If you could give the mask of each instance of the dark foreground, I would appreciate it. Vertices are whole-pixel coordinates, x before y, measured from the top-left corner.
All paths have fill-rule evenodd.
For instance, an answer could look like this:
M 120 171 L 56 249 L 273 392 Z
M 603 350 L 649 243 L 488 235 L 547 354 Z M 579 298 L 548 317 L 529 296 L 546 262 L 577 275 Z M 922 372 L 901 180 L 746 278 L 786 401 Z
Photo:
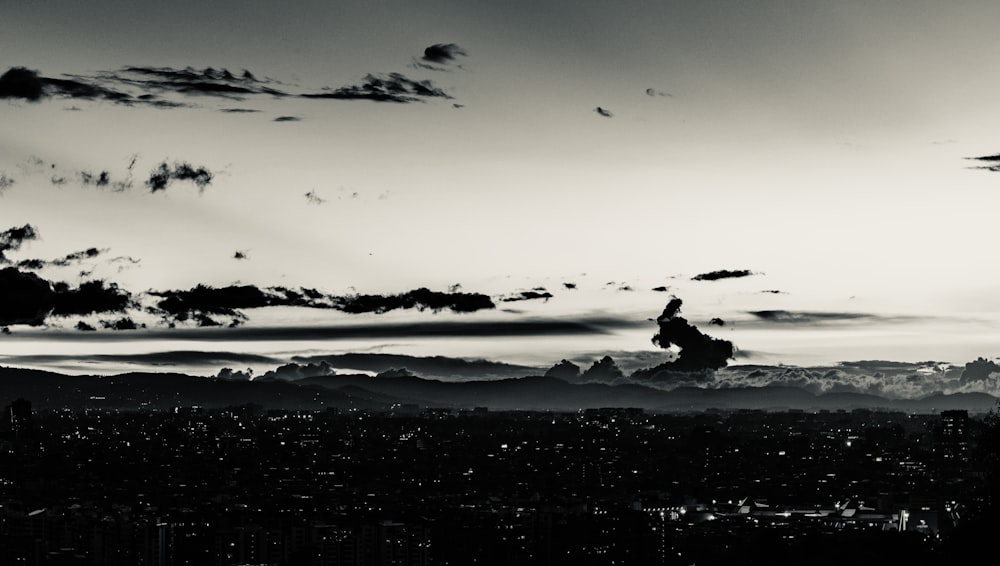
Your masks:
M 388 413 L 267 411 L 253 405 L 206 411 L 194 408 L 155 412 L 122 412 L 106 410 L 32 412 L 26 404 L 13 404 L 6 410 L 0 445 L 0 564 L 203 565 L 221 564 L 356 565 L 489 564 L 869 564 L 950 562 L 972 552 L 992 520 L 984 487 L 990 478 L 979 449 L 983 420 L 960 411 L 918 415 L 880 411 L 771 413 L 746 411 L 670 415 L 623 409 L 589 410 L 577 413 L 422 410 L 404 405 Z

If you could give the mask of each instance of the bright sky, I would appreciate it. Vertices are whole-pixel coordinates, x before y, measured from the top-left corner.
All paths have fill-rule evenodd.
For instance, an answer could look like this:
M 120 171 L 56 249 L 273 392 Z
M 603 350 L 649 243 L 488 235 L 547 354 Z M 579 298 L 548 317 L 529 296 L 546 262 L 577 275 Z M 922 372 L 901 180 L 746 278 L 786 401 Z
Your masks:
M 235 284 L 316 288 L 327 294 L 398 293 L 421 287 L 446 292 L 451 284 L 498 299 L 543 286 L 554 298 L 497 304 L 520 312 L 354 315 L 311 309 L 248 312 L 246 326 L 356 324 L 402 320 L 619 318 L 635 326 L 587 336 L 489 340 L 232 343 L 131 339 L 104 328 L 79 343 L 53 331 L 79 319 L 49 320 L 49 327 L 13 326 L 11 337 L 0 337 L 0 354 L 150 351 L 177 347 L 285 352 L 377 349 L 416 354 L 467 355 L 549 365 L 561 358 L 603 351 L 652 350 L 653 323 L 672 293 L 684 299 L 684 315 L 706 333 L 730 339 L 756 362 L 802 364 L 868 359 L 967 361 L 1000 354 L 1000 269 L 990 253 L 1000 195 L 1000 177 L 965 159 L 998 153 L 1000 77 L 995 71 L 1000 7 L 996 2 L 866 1 L 821 2 L 459 1 L 148 2 L 51 0 L 1 3 L 2 71 L 23 66 L 45 79 L 65 79 L 184 105 L 170 108 L 55 92 L 37 101 L 0 99 L 0 186 L 0 230 L 31 224 L 40 237 L 6 253 L 10 260 L 54 259 L 95 246 L 103 252 L 94 259 L 35 271 L 39 276 L 76 285 L 97 277 L 135 293 Z M 260 84 L 285 95 L 182 92 L 120 69 L 130 66 L 173 72 L 188 68 L 252 72 Z M 407 103 L 297 96 L 330 93 L 394 72 L 430 84 L 451 97 L 417 95 Z M 203 166 L 213 177 L 203 189 L 180 179 L 153 193 L 144 183 L 159 164 Z M 752 271 L 752 276 L 692 282 L 691 276 L 724 269 Z M 776 309 L 801 316 L 779 323 L 750 313 Z M 104 172 L 111 184 L 86 183 L 82 174 Z M 425 58 L 425 47 L 444 44 L 446 56 Z M 707 325 L 714 316 L 728 321 L 726 328 Z

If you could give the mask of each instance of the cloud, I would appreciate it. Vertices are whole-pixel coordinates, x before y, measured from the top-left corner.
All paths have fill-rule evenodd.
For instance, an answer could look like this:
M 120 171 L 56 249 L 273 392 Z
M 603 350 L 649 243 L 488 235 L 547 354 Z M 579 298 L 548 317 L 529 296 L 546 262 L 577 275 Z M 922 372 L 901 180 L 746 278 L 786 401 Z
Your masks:
M 124 317 L 114 320 L 104 320 L 100 321 L 103 328 L 117 331 L 128 330 L 136 330 L 141 327 L 145 327 L 145 325 L 138 325 L 130 317 Z
M 680 349 L 676 360 L 662 364 L 648 371 L 652 375 L 659 371 L 692 371 L 715 370 L 726 366 L 729 360 L 734 358 L 735 346 L 729 341 L 713 338 L 704 334 L 684 318 L 679 316 L 682 300 L 675 297 L 668 303 L 663 312 L 656 320 L 660 330 L 652 338 L 653 343 L 665 349 L 676 346 Z
M 201 326 L 219 325 L 210 316 L 219 315 L 231 317 L 233 323 L 247 319 L 241 309 L 287 304 L 284 298 L 251 285 L 233 286 L 219 288 L 203 285 L 199 285 L 189 290 L 150 291 L 150 295 L 161 297 L 156 306 L 157 312 L 165 316 L 168 320 L 184 322 L 191 320 Z
M 460 56 L 467 56 L 467 53 L 460 47 L 457 44 L 451 43 L 444 44 L 438 43 L 425 48 L 424 53 L 423 60 L 434 63 L 441 64 L 446 64 L 453 61 Z
M 418 81 L 410 79 L 399 73 L 391 73 L 387 75 L 367 74 L 362 84 L 342 87 L 335 90 L 318 93 L 312 93 L 302 94 L 304 98 L 351 100 L 369 100 L 379 102 L 408 103 L 421 102 L 429 98 L 452 99 L 444 90 L 437 87 L 429 80 Z
M 15 180 L 7 175 L 5 172 L 0 171 L 0 195 L 15 184 Z
M 837 321 L 870 319 L 877 318 L 873 315 L 861 313 L 841 312 L 813 312 L 778 310 L 763 310 L 759 311 L 749 311 L 750 314 L 764 321 L 779 323 L 804 324 Z
M 49 282 L 30 272 L 23 272 L 11 266 L 0 270 L 0 326 L 5 326 L 17 324 L 36 326 L 43 324 L 52 307 L 54 293 Z
M 294 122 L 301 121 L 301 118 L 296 116 L 280 116 L 273 119 L 274 122 Z
M 973 361 L 966 363 L 963 371 L 960 377 L 960 382 L 963 384 L 980 381 L 986 381 L 994 374 L 1000 374 L 1000 366 L 991 360 L 980 357 Z
M 728 270 L 724 269 L 700 274 L 693 276 L 691 280 L 698 281 L 713 281 L 722 279 L 747 277 L 748 276 L 753 275 L 753 272 L 746 270 Z
M 450 66 L 460 57 L 468 56 L 466 51 L 455 43 L 438 43 L 424 48 L 424 55 L 419 59 L 415 59 L 411 65 L 414 68 L 438 71 L 451 71 Z M 455 66 L 461 68 L 460 64 Z
M 48 266 L 66 267 L 73 264 L 90 259 L 94 259 L 107 251 L 107 249 L 100 249 L 92 247 L 82 251 L 74 252 L 60 258 L 53 260 L 47 261 L 39 259 L 27 259 L 17 262 L 16 267 L 24 269 L 38 270 Z
M 204 167 L 195 167 L 187 163 L 175 163 L 172 167 L 163 162 L 151 171 L 145 185 L 153 192 L 165 190 L 172 181 L 191 181 L 202 191 L 213 181 L 213 174 Z
M 23 226 L 10 228 L 4 231 L 0 232 L 0 264 L 10 263 L 10 260 L 6 257 L 6 253 L 19 250 L 24 242 L 38 239 L 38 234 L 34 227 L 29 224 Z
M 70 362 L 107 363 L 164 366 L 209 366 L 229 363 L 252 364 L 276 364 L 280 361 L 269 356 L 223 351 L 172 350 L 167 351 L 131 354 L 94 354 L 84 355 L 42 354 L 7 356 L 3 357 L 4 363 L 37 365 L 60 364 Z M 94 331 L 94 327 L 81 321 L 76 328 L 85 331 Z
M 652 97 L 672 97 L 674 96 L 670 93 L 662 91 L 652 88 L 648 88 L 644 91 L 646 95 Z
M 240 73 L 234 73 L 224 68 L 216 69 L 210 67 L 200 70 L 189 67 L 182 69 L 167 67 L 131 66 L 112 72 L 103 73 L 99 78 L 108 82 L 137 87 L 144 91 L 156 91 L 177 93 L 185 95 L 204 95 L 239 99 L 247 95 L 256 95 L 287 96 L 286 92 L 275 88 L 275 82 L 267 79 L 259 79 L 248 70 L 244 70 Z
M 304 195 L 308 203 L 314 205 L 320 205 L 326 202 L 326 199 L 321 198 L 315 191 L 311 190 Z
M 611 111 L 599 106 L 593 110 L 601 116 L 609 118 L 613 117 L 614 115 Z
M 592 366 L 581 374 L 580 380 L 584 381 L 609 383 L 616 382 L 625 376 L 612 358 L 606 355 L 599 360 L 595 361 Z
M 530 291 L 523 291 L 514 296 L 501 299 L 502 302 L 512 302 L 528 300 L 536 300 L 540 299 L 546 301 L 554 296 L 543 289 L 543 292 L 539 292 L 534 290 Z
M 242 311 L 246 309 L 273 306 L 291 306 L 312 308 L 333 309 L 352 314 L 369 313 L 379 314 L 398 309 L 411 309 L 439 311 L 469 312 L 496 307 L 487 295 L 476 293 L 441 293 L 422 288 L 395 295 L 359 295 L 337 296 L 327 295 L 311 289 L 294 290 L 282 287 L 260 288 L 250 285 L 235 285 L 218 288 L 203 285 L 199 285 L 189 290 L 150 291 L 150 295 L 160 297 L 154 310 L 168 322 L 180 322 L 193 321 L 202 326 L 218 325 L 211 316 L 225 316 L 231 318 L 231 325 L 241 324 L 247 317 Z
M 979 169 L 985 169 L 994 172 L 1000 172 L 1000 154 L 993 155 L 989 155 L 976 157 L 969 157 L 965 159 L 988 162 L 991 164 L 975 168 Z
M 334 306 L 339 310 L 350 313 L 382 313 L 398 309 L 408 309 L 415 308 L 419 310 L 429 309 L 435 312 L 447 309 L 456 312 L 471 312 L 487 309 L 494 309 L 495 305 L 489 296 L 478 293 L 467 293 L 459 292 L 451 293 L 432 291 L 426 288 L 419 288 L 405 293 L 394 295 L 358 295 L 339 297 L 334 298 Z
M 91 100 L 103 100 L 126 105 L 180 106 L 180 104 L 158 100 L 150 96 L 136 96 L 97 84 L 94 79 L 78 77 L 63 79 L 44 77 L 37 71 L 21 67 L 12 67 L 0 77 L 0 98 L 22 99 L 34 102 L 51 97 Z
M 659 286 L 651 289 L 652 291 L 657 292 L 665 292 L 669 291 L 670 287 L 664 286 Z
M 33 71 L 23 67 L 13 67 L 0 76 L 0 98 L 19 98 L 31 101 L 38 101 L 45 95 L 43 81 L 36 71 Z
M 336 375 L 336 372 L 330 364 L 325 361 L 320 361 L 319 363 L 313 364 L 302 364 L 292 363 L 286 364 L 265 373 L 256 378 L 256 380 L 265 381 L 271 380 L 294 381 L 311 377 Z
M 224 108 L 219 110 L 220 112 L 227 113 L 232 113 L 236 114 L 243 113 L 257 113 L 261 111 L 255 109 L 239 108 Z
M 564 282 L 563 284 L 564 288 L 568 289 L 569 290 L 573 290 L 577 288 L 577 284 L 576 283 L 568 282 Z
M 240 260 L 244 260 L 248 259 L 247 253 L 244 251 L 240 250 L 236 250 L 233 255 L 233 259 Z
M 581 375 L 581 368 L 576 364 L 563 358 L 561 361 L 547 370 L 544 375 L 546 377 L 552 377 L 566 381 L 575 382 L 579 380 Z
M 523 377 L 529 375 L 537 375 L 541 368 L 510 364 L 482 359 L 470 359 L 439 356 L 421 357 L 399 354 L 377 353 L 349 353 L 345 354 L 313 356 L 295 356 L 292 361 L 303 362 L 320 362 L 349 371 L 362 371 L 380 373 L 393 369 L 404 369 L 425 377 L 452 379 L 471 379 Z
M 727 324 L 726 323 L 723 319 L 716 317 L 710 320 L 709 323 L 711 325 L 721 326 L 725 326 Z

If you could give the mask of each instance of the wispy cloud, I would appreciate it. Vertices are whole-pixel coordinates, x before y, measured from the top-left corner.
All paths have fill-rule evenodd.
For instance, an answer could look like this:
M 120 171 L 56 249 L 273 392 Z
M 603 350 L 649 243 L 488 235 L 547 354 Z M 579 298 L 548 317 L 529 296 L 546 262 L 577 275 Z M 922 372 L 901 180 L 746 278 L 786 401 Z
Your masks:
M 968 157 L 967 159 L 980 161 L 989 163 L 987 165 L 976 167 L 978 169 L 983 169 L 995 172 L 1000 172 L 1000 154 L 993 154 L 995 155 L 990 155 L 975 157 Z
M 759 310 L 748 313 L 761 320 L 775 323 L 798 324 L 811 324 L 829 322 L 876 319 L 876 315 L 853 312 L 829 312 L 774 310 Z
M 352 85 L 317 93 L 308 93 L 301 95 L 306 98 L 322 99 L 357 100 L 367 100 L 379 102 L 408 103 L 422 102 L 428 99 L 437 98 L 452 99 L 443 89 L 435 86 L 431 80 L 412 80 L 400 73 L 390 73 L 386 75 L 367 74 L 360 85 Z

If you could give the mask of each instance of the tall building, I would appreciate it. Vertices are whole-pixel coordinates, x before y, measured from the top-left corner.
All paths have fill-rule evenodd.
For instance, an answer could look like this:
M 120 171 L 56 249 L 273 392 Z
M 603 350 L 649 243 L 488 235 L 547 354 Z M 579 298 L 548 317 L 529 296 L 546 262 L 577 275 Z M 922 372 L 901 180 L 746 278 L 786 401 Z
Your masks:
M 31 435 L 33 428 L 31 402 L 22 398 L 19 398 L 5 407 L 0 425 L 0 430 L 4 437 L 14 441 L 21 440 Z
M 969 423 L 968 410 L 949 410 L 941 412 L 941 421 L 938 431 L 936 447 L 939 459 L 943 464 L 960 465 L 968 462 L 969 450 Z

